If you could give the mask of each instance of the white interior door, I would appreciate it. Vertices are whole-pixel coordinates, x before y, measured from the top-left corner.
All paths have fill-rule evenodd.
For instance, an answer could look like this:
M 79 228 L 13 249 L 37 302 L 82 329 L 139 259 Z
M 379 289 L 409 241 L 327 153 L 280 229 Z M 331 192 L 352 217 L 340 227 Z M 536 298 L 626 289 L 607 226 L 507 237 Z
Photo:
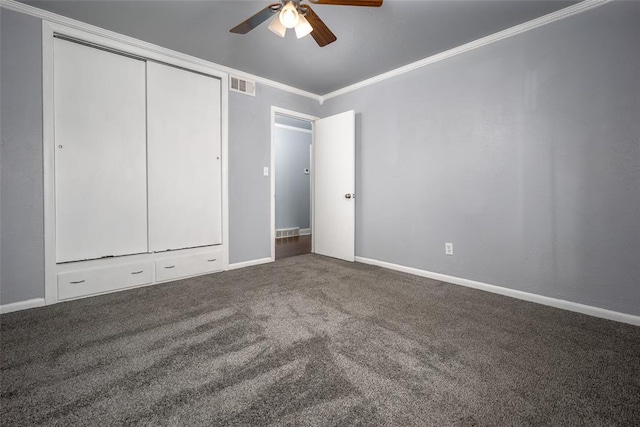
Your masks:
M 56 262 L 62 262 L 147 252 L 146 148 L 145 109 L 145 62 L 72 42 L 56 38 L 54 44 L 55 165 L 56 247 Z
M 314 160 L 314 224 L 313 229 L 314 249 L 315 253 L 354 262 L 355 256 L 355 115 L 353 110 L 315 121 Z
M 151 251 L 160 251 L 218 244 L 222 244 L 221 151 L 221 85 L 219 79 L 149 61 L 147 68 L 148 147 L 149 177 L 148 187 L 149 201 L 149 246 Z

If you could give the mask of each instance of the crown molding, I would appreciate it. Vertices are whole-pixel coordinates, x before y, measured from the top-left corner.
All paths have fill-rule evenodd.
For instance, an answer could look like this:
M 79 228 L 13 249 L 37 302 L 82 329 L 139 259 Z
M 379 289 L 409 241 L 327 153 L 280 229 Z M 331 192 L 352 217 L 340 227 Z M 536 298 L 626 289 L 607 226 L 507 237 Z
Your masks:
M 444 60 L 493 43 L 525 32 L 597 7 L 614 0 L 586 0 L 568 7 L 507 29 L 437 54 L 395 69 L 326 94 L 321 96 L 320 104 L 327 100 L 356 90 L 415 70 Z
M 327 100 L 412 71 L 496 42 L 580 13 L 610 2 L 615 0 L 584 0 L 576 4 L 549 14 L 437 54 L 328 93 L 323 95 L 319 95 L 278 82 L 168 49 L 75 20 L 12 0 L 0 0 L 0 6 L 49 21 L 105 37 L 193 63 L 216 68 L 224 72 L 294 94 L 315 100 L 322 104 Z
M 214 68 L 226 73 L 245 79 L 252 80 L 258 83 L 321 102 L 322 100 L 320 95 L 306 91 L 275 81 L 238 70 L 196 57 L 127 36 L 92 25 L 25 4 L 12 0 L 0 0 L 0 6 L 4 8 L 39 18 L 46 21 L 62 25 L 123 43 L 177 59 L 202 66 Z

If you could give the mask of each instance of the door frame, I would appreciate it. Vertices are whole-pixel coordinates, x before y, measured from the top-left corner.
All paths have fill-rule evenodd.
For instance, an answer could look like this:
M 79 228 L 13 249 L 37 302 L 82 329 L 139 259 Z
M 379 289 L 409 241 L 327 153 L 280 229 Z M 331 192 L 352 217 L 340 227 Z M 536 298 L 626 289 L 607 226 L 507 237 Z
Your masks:
M 271 253 L 271 262 L 275 261 L 275 248 L 276 236 L 275 213 L 275 176 L 276 172 L 275 165 L 275 143 L 276 115 L 286 116 L 311 122 L 312 126 L 312 132 L 311 155 L 312 155 L 310 172 L 311 192 L 311 202 L 310 211 L 311 217 L 310 221 L 312 245 L 312 253 L 314 250 L 313 244 L 314 214 L 314 171 L 313 162 L 315 142 L 315 122 L 319 117 L 287 109 L 271 105 L 271 135 L 270 158 L 270 231 Z

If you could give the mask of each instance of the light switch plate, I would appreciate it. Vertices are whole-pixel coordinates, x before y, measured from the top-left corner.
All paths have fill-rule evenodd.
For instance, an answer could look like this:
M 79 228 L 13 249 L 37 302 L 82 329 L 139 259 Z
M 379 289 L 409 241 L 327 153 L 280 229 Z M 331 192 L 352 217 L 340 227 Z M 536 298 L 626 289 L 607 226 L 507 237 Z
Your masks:
M 264 167 L 263 170 L 263 175 L 265 176 L 269 176 L 269 169 L 268 167 Z

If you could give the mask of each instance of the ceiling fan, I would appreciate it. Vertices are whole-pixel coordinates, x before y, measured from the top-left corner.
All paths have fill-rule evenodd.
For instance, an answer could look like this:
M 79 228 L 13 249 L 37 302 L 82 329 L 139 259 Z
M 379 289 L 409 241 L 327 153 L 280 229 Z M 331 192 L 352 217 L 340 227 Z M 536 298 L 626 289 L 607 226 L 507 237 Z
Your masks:
M 337 40 L 337 38 L 309 5 L 300 3 L 304 0 L 279 0 L 279 2 L 271 4 L 230 30 L 231 33 L 245 34 L 258 26 L 271 17 L 276 15 L 270 24 L 269 29 L 283 38 L 288 28 L 294 28 L 298 38 L 302 38 L 310 33 L 319 46 L 323 47 Z M 382 6 L 383 0 L 307 0 L 311 3 L 323 5 L 334 5 L 376 7 Z

